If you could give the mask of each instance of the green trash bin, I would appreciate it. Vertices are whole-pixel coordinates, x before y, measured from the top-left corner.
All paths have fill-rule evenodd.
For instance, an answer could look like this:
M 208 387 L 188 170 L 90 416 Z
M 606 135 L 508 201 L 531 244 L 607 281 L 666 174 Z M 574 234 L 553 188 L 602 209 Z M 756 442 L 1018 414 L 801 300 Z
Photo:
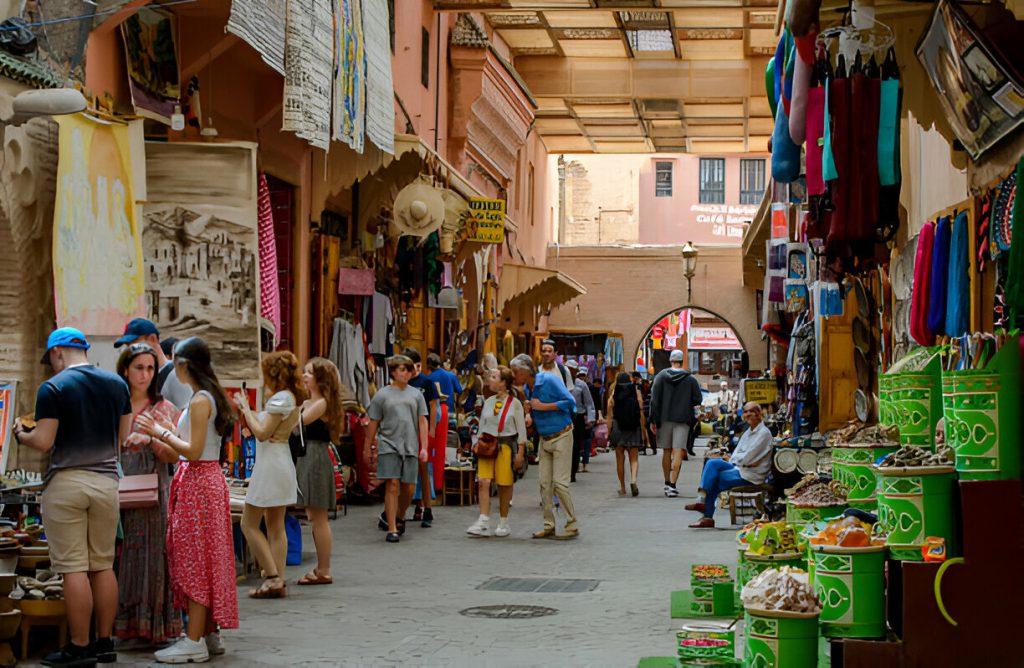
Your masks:
M 952 498 L 953 485 L 956 478 L 954 466 L 929 466 L 925 467 L 884 467 L 875 469 L 878 476 L 878 520 L 887 535 L 886 545 L 894 559 L 910 561 L 923 561 L 921 550 L 927 537 L 940 537 L 944 539 L 947 557 L 952 557 L 958 554 L 955 543 Z
M 828 545 L 813 545 L 811 551 L 815 567 L 814 587 L 822 606 L 820 621 L 822 633 L 825 637 L 840 638 L 880 638 L 885 636 L 885 546 L 850 548 Z
M 746 642 L 745 665 L 758 668 L 818 668 L 819 613 L 798 613 L 792 612 L 759 610 L 748 608 L 745 614 L 745 626 Z
M 877 485 L 873 465 L 875 461 L 897 450 L 899 446 L 895 444 L 848 444 L 832 445 L 832 458 L 833 478 L 843 483 L 848 489 L 848 501 L 850 505 L 867 510 L 871 509 L 875 502 Z

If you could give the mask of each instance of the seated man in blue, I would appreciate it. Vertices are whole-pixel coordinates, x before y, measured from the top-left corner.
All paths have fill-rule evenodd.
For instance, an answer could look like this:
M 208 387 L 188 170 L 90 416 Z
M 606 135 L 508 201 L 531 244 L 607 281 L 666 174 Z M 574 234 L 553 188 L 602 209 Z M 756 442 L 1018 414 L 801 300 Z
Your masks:
M 772 453 L 772 434 L 764 423 L 761 407 L 757 403 L 749 402 L 743 408 L 743 417 L 750 426 L 742 435 L 736 448 L 728 460 L 711 459 L 706 462 L 701 478 L 701 486 L 706 492 L 705 502 L 686 505 L 686 509 L 703 513 L 703 517 L 698 521 L 688 526 L 692 528 L 713 528 L 715 524 L 713 517 L 718 495 L 723 491 L 739 486 L 763 484 L 771 469 Z

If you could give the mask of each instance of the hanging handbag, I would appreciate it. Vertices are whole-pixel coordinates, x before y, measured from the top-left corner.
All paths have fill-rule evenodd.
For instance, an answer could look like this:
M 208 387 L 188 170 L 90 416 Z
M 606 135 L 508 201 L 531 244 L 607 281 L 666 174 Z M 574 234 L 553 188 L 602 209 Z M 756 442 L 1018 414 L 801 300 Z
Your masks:
M 118 488 L 119 504 L 121 509 L 132 509 L 154 507 L 159 504 L 159 475 L 155 473 L 125 476 L 120 479 Z
M 304 439 L 304 427 L 301 408 L 300 408 L 298 421 L 296 429 L 289 436 L 288 442 L 292 459 L 296 460 L 306 455 L 307 449 Z
M 481 433 L 473 450 L 478 458 L 488 459 L 497 457 L 500 445 L 498 437 L 490 434 Z M 499 420 L 498 433 L 500 434 L 503 430 L 507 415 L 514 398 L 509 395 Z

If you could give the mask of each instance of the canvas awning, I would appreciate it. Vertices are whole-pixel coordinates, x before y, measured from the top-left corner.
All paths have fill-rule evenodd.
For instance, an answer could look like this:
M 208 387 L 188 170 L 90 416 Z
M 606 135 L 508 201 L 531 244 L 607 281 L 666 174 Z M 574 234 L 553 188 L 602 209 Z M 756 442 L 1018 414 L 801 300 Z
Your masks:
M 534 325 L 537 317 L 546 313 L 553 308 L 585 294 L 586 290 L 581 284 L 562 272 L 544 268 L 512 263 L 504 263 L 501 270 L 498 291 L 498 310 L 501 315 L 500 323 L 504 328 L 517 331 Z

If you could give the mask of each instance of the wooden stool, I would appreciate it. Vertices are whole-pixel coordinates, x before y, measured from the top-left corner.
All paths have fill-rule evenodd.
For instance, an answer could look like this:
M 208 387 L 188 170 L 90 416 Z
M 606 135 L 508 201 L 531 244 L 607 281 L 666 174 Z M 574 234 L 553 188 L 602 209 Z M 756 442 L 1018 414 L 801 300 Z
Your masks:
M 35 626 L 57 626 L 59 634 L 59 647 L 63 647 L 67 641 L 67 632 L 68 628 L 66 615 L 51 615 L 41 616 L 27 615 L 23 614 L 21 620 L 21 657 L 24 661 L 28 655 L 28 643 L 30 630 Z
M 443 501 L 444 505 L 448 505 L 448 496 L 456 497 L 456 505 L 462 506 L 467 505 L 472 505 L 476 503 L 475 472 L 473 468 L 446 467 L 444 475 Z
M 737 525 L 737 517 L 755 519 L 760 514 L 764 512 L 764 497 L 770 488 L 765 485 L 746 485 L 732 488 L 728 490 L 729 498 L 728 502 L 731 524 Z

